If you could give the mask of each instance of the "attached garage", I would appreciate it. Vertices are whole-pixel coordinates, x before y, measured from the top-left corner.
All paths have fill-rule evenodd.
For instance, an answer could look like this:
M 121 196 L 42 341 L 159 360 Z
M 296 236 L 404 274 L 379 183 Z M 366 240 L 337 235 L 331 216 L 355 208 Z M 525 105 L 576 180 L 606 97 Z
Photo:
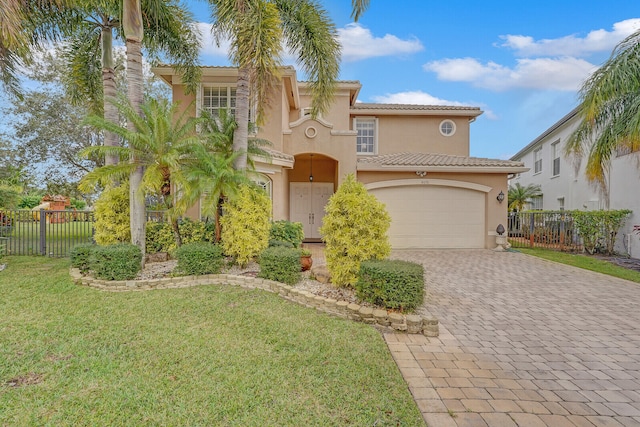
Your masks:
M 462 188 L 442 185 L 416 184 L 412 185 L 374 186 L 369 191 L 385 204 L 392 219 L 389 235 L 392 247 L 397 248 L 485 248 L 485 213 L 486 193 L 475 189 Z

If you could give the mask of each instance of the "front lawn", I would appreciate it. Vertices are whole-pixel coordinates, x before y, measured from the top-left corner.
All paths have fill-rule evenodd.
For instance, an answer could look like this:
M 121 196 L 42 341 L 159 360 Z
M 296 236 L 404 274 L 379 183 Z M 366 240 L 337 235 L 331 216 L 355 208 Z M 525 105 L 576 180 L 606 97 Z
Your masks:
M 203 286 L 191 288 L 142 292 L 108 293 L 73 285 L 68 274 L 69 260 L 28 257 L 8 257 L 6 270 L 0 276 L 0 425 L 107 425 L 111 426 L 152 425 L 227 426 L 425 426 L 421 416 L 380 334 L 369 326 L 335 318 L 290 303 L 271 293 L 228 286 Z
M 605 274 L 623 279 L 640 283 L 640 272 L 625 268 L 614 264 L 608 261 L 593 256 L 578 254 L 574 254 L 543 249 L 535 248 L 516 248 L 517 251 L 549 260 Z

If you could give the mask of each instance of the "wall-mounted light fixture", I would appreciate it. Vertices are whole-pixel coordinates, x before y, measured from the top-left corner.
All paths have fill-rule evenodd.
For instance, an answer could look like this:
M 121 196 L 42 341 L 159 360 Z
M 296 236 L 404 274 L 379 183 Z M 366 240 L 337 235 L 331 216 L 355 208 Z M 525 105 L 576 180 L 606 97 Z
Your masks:
M 312 162 L 313 158 L 313 154 L 310 154 L 310 166 L 309 181 L 312 182 L 313 180 Z
M 504 195 L 503 191 L 500 191 L 496 198 L 499 203 L 501 203 L 503 202 L 505 198 L 505 193 Z

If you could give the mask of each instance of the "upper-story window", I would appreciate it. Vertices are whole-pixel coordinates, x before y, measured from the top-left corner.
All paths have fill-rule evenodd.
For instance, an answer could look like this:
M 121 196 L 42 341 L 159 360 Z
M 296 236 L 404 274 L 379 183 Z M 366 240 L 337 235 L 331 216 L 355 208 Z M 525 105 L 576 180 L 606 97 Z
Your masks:
M 451 120 L 446 119 L 448 120 L 446 120 L 441 121 L 439 129 L 440 129 L 440 133 L 444 136 L 451 136 L 455 134 L 456 128 L 455 123 Z
M 202 101 L 202 108 L 210 112 L 215 117 L 219 117 L 219 110 L 228 110 L 233 115 L 235 115 L 236 105 L 236 88 L 231 86 L 206 86 L 203 88 Z
M 357 132 L 357 154 L 376 154 L 377 150 L 377 118 L 355 118 L 355 124 L 354 126 Z
M 560 173 L 560 141 L 558 140 L 552 144 L 552 149 L 553 159 L 552 168 L 553 176 L 558 176 Z
M 542 148 L 537 148 L 539 149 L 534 150 L 534 173 L 540 173 L 542 170 Z

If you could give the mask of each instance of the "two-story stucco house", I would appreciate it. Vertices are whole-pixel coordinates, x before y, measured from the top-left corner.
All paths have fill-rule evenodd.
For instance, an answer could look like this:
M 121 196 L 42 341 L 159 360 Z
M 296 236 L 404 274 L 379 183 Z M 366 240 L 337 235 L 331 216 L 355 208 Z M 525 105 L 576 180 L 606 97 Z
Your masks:
M 640 238 L 632 232 L 634 224 L 640 224 L 640 193 L 636 190 L 640 184 L 640 153 L 619 152 L 612 160 L 607 179 L 609 188 L 604 192 L 588 182 L 585 175 L 586 158 L 581 161 L 564 156 L 565 143 L 580 123 L 579 111 L 575 108 L 512 157 L 512 161 L 522 162 L 530 170 L 516 174 L 510 184 L 520 183 L 523 187 L 530 184 L 541 185 L 542 196 L 533 200 L 529 209 L 561 210 L 631 209 L 633 213 L 620 231 L 615 251 L 627 254 L 635 258 L 640 258 Z
M 260 182 L 272 197 L 274 220 L 286 219 L 303 223 L 306 240 L 320 239 L 319 229 L 324 215 L 324 206 L 347 174 L 352 173 L 380 200 L 385 203 L 392 218 L 390 240 L 394 248 L 494 248 L 497 224 L 506 224 L 506 204 L 496 200 L 500 193 L 506 194 L 508 176 L 526 170 L 519 162 L 469 157 L 470 125 L 483 111 L 474 107 L 374 104 L 356 102 L 361 85 L 358 81 L 340 81 L 330 111 L 314 120 L 308 113 L 311 102 L 308 83 L 297 81 L 296 72 L 291 66 L 282 69 L 282 78 L 266 111 L 266 119 L 256 136 L 273 142 L 271 161 L 255 159 Z M 152 71 L 172 87 L 173 99 L 185 108 L 191 108 L 194 115 L 203 109 L 234 108 L 237 69 L 229 67 L 203 67 L 202 78 L 196 94 L 186 94 L 179 75 L 170 67 L 156 67 Z M 194 206 L 189 215 L 199 217 L 199 206 Z

